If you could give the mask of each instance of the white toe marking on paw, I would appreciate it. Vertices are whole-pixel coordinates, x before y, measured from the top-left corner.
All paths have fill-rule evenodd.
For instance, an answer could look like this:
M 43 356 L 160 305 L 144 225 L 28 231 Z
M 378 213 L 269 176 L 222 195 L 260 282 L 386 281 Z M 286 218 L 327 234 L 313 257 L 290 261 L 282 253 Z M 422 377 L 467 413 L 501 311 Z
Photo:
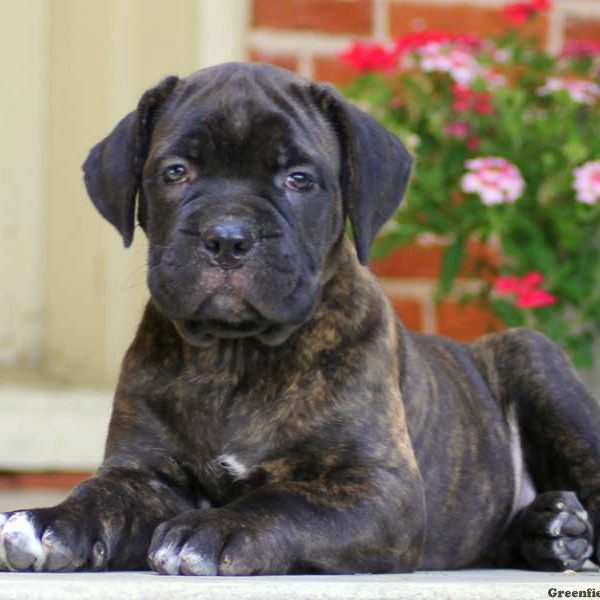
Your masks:
M 42 548 L 42 554 L 35 564 L 34 569 L 39 572 L 44 566 L 49 553 L 53 552 L 56 554 L 62 554 L 64 555 L 68 553 L 68 549 L 52 529 L 48 528 L 44 533 L 41 540 Z
M 37 568 L 38 563 L 41 559 L 45 559 L 45 554 L 41 542 L 36 535 L 31 516 L 28 512 L 18 512 L 11 516 L 6 522 L 2 531 L 2 538 L 5 544 L 9 538 L 13 544 L 19 545 L 23 551 L 31 554 L 36 557 L 35 566 Z M 9 569 L 14 571 L 9 564 L 7 564 Z
M 171 544 L 161 547 L 152 555 L 152 562 L 155 569 L 161 572 L 165 572 L 170 575 L 179 575 L 179 566 L 180 558 L 178 553 L 174 544 Z
M 184 547 L 181 553 L 181 571 L 201 575 L 215 575 L 215 567 L 212 561 L 205 555 L 196 551 Z
M 589 516 L 586 510 L 575 510 L 574 512 L 577 517 L 586 524 L 590 522 Z
M 221 468 L 222 468 L 226 471 L 232 476 L 237 479 L 242 478 L 248 470 L 248 468 L 232 454 L 224 454 L 217 457 L 217 462 Z

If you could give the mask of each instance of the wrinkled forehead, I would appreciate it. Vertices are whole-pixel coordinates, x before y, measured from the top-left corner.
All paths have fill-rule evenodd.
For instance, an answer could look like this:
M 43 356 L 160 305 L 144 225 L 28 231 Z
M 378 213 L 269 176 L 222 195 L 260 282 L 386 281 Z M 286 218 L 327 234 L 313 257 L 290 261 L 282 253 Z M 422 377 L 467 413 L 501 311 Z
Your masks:
M 234 77 L 216 84 L 193 82 L 179 90 L 156 124 L 151 153 L 154 158 L 178 156 L 210 166 L 226 165 L 237 170 L 255 169 L 259 166 L 271 169 L 279 169 L 302 164 L 327 162 L 337 166 L 339 162 L 339 150 L 336 136 L 332 126 L 312 100 L 306 88 L 289 84 L 275 85 L 271 82 L 262 82 L 256 77 Z

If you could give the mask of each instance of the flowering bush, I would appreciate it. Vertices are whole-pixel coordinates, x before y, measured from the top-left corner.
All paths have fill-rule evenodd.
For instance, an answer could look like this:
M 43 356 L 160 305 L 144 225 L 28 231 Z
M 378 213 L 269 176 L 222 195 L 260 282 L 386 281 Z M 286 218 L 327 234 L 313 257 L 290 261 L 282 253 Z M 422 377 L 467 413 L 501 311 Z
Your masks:
M 491 39 L 429 31 L 408 35 L 388 45 L 357 43 L 341 56 L 358 71 L 356 80 L 345 90 L 348 96 L 402 138 L 418 160 L 407 200 L 377 240 L 373 255 L 382 255 L 422 234 L 435 235 L 447 242 L 438 289 L 441 297 L 467 287 L 454 285 L 459 273 L 475 277 L 480 284 L 461 294 L 464 300 L 486 303 L 507 326 L 534 325 L 569 350 L 577 366 L 590 366 L 593 361 L 592 345 L 600 330 L 600 85 L 600 43 L 586 40 L 570 41 L 556 57 L 541 49 L 538 42 L 523 35 L 521 25 L 549 7 L 549 0 L 530 0 L 505 6 L 507 33 Z M 466 261 L 466 246 L 473 239 L 499 247 L 499 262 L 485 257 Z

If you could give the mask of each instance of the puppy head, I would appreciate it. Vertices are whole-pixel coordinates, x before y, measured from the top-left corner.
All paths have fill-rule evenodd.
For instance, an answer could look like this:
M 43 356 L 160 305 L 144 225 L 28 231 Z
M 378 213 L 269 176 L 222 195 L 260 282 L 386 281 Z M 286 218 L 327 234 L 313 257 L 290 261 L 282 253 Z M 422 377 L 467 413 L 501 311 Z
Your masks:
M 402 143 L 370 117 L 345 101 L 331 87 L 315 84 L 286 71 L 265 65 L 231 63 L 203 70 L 185 79 L 169 77 L 144 94 L 136 110 L 125 117 L 109 136 L 92 149 L 83 167 L 88 194 L 101 214 L 119 230 L 127 247 L 132 243 L 137 199 L 138 220 L 149 240 L 149 287 L 156 306 L 173 321 L 184 339 L 195 346 L 210 343 L 217 338 L 255 337 L 267 344 L 281 343 L 293 329 L 310 317 L 329 274 L 326 265 L 330 265 L 344 233 L 345 218 L 351 221 L 359 260 L 365 265 L 371 243 L 379 228 L 396 209 L 406 188 L 412 161 Z

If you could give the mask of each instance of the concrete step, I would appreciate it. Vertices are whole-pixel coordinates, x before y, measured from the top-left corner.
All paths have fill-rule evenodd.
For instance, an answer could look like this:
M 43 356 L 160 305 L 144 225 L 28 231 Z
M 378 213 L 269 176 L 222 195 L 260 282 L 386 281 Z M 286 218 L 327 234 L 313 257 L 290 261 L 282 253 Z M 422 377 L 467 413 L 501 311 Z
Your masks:
M 220 577 L 169 577 L 146 572 L 84 573 L 69 574 L 0 573 L 0 600 L 122 600 L 312 600 L 413 600 L 435 599 L 452 600 L 540 600 L 547 598 L 600 597 L 600 573 L 591 570 L 578 573 L 544 573 L 512 570 L 469 570 L 448 572 L 424 572 L 402 575 L 303 576 L 255 577 L 232 578 Z
M 20 471 L 94 471 L 101 462 L 112 404 L 113 390 L 82 389 L 63 385 L 41 378 L 36 379 L 36 375 L 16 374 L 10 375 L 0 371 L 0 421 L 4 430 L 0 439 L 0 469 Z
M 0 512 L 24 509 L 54 506 L 63 500 L 67 495 L 67 491 L 39 490 L 0 490 Z

